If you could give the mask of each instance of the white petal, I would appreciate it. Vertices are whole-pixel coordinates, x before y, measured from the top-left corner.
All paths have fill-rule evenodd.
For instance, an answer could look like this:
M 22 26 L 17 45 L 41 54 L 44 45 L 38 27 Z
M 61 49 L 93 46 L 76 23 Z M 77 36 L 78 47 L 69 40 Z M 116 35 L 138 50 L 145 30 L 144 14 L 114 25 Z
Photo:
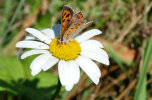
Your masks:
M 85 41 L 93 37 L 102 33 L 100 30 L 96 29 L 91 29 L 93 30 L 90 30 L 77 37 L 76 36 L 76 40 L 80 43 Z
M 93 40 L 88 40 L 80 44 L 81 48 L 82 51 L 94 49 L 99 48 L 103 48 L 103 46 L 99 41 Z
M 80 75 L 80 70 L 77 63 L 76 62 L 72 60 L 73 61 L 67 61 L 69 62 L 62 60 L 60 61 L 59 62 L 58 68 L 59 72 L 59 77 L 62 85 L 65 86 L 66 90 L 69 91 L 72 89 L 73 85 L 77 83 L 79 81 Z
M 31 50 L 29 51 L 28 51 L 24 53 L 21 55 L 21 59 L 23 59 L 32 55 L 45 53 L 49 53 L 49 51 L 47 50 Z
M 97 61 L 106 65 L 109 65 L 109 58 L 104 54 L 106 53 L 101 51 L 100 53 L 88 51 L 82 51 L 81 54 L 82 55 L 91 59 Z
M 65 88 L 67 91 L 70 91 L 73 87 L 74 84 L 69 84 L 71 85 L 66 85 Z
M 80 69 L 76 61 L 71 61 L 71 69 L 70 73 L 71 71 L 71 76 L 73 76 L 73 82 L 74 84 L 78 83 L 78 82 L 80 78 Z
M 76 62 L 72 60 L 72 61 L 65 62 L 68 64 L 66 64 L 67 66 L 66 71 L 67 69 L 66 73 L 67 72 L 66 76 L 67 74 L 66 81 L 67 82 L 65 86 L 65 87 L 67 91 L 71 90 L 74 84 L 75 84 L 79 81 L 80 75 L 80 70 L 77 63 Z
M 19 41 L 16 45 L 16 47 L 21 48 L 29 48 L 42 49 L 49 49 L 49 46 L 41 42 L 35 41 Z
M 55 64 L 60 60 L 55 57 L 51 56 L 50 57 L 43 66 L 42 69 L 44 71 L 48 70 L 49 69 L 55 65 Z
M 51 39 L 45 35 L 41 32 L 40 31 L 33 28 L 26 28 L 25 30 L 31 34 L 36 37 L 40 40 L 45 42 L 46 41 Z
M 98 53 L 98 54 L 103 56 L 108 59 L 109 59 L 108 55 L 103 49 L 97 48 L 92 48 L 88 46 L 89 47 L 83 48 L 85 47 L 81 47 L 81 52 L 85 52 L 86 51 Z M 87 48 L 88 48 L 88 49 L 87 50 Z
M 52 40 L 53 34 L 54 36 L 54 31 L 52 36 L 52 33 L 53 29 L 51 32 L 51 34 L 46 34 L 49 33 L 49 32 L 51 29 L 45 29 L 40 32 L 44 33 L 48 38 L 49 36 L 49 39 L 45 40 L 44 42 L 48 44 L 50 44 Z M 37 38 L 31 34 L 27 36 L 26 36 L 25 40 L 35 40 L 39 38 Z M 51 37 L 51 38 L 50 38 L 50 37 Z
M 30 66 L 30 69 L 33 71 L 31 73 L 33 76 L 37 74 L 41 71 L 41 69 L 45 62 L 49 59 L 50 55 L 51 54 L 43 54 L 35 58 L 32 62 Z
M 98 84 L 99 83 L 99 79 L 101 75 L 101 73 L 98 67 L 93 61 L 88 58 L 83 56 L 79 56 L 76 60 L 77 61 L 79 65 L 82 69 L 90 78 L 95 84 Z
M 48 28 L 41 30 L 42 34 L 43 33 L 51 39 L 55 38 L 55 35 L 53 30 Z
M 47 39 L 49 40 L 43 41 L 49 45 L 51 43 L 52 39 Z
M 66 68 L 66 64 L 64 60 L 60 60 L 58 64 L 58 71 L 61 84 L 65 86 L 66 84 L 66 72 L 67 74 L 66 70 L 67 72 Z
M 25 40 L 32 40 L 37 39 L 32 35 L 31 34 L 27 36 L 26 35 Z

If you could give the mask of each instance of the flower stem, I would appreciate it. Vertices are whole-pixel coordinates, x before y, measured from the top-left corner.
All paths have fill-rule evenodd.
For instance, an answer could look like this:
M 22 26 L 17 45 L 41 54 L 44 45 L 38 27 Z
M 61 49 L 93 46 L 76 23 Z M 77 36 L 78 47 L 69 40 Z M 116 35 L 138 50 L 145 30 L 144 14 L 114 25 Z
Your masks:
M 58 84 L 55 92 L 52 98 L 50 99 L 53 100 L 56 98 L 56 95 L 57 97 L 61 89 L 61 83 L 58 77 Z

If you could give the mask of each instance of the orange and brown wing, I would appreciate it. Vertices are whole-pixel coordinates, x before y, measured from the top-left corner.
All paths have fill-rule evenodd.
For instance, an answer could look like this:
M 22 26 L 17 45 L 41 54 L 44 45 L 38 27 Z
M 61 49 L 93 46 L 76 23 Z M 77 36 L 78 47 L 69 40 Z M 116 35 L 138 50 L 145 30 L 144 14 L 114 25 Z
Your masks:
M 87 23 L 83 21 L 85 20 L 79 20 L 81 19 L 77 20 L 78 21 L 70 25 L 71 26 L 67 29 L 69 30 L 66 30 L 63 36 L 63 42 L 67 42 L 73 39 L 75 35 L 76 36 L 78 33 L 79 35 L 79 31 L 80 32 L 87 27 L 92 24 L 92 21 L 91 21 Z
M 67 40 L 66 37 L 67 37 L 75 31 L 82 25 L 84 24 L 83 16 L 82 12 L 77 12 L 79 13 L 74 14 L 71 19 L 69 24 L 65 31 L 63 32 L 62 36 L 61 40 L 62 38 L 61 42 L 62 41 L 65 40 L 63 41 Z
M 69 24 L 75 23 L 77 20 L 82 19 L 84 18 L 82 12 L 77 12 L 79 13 L 74 14 L 72 18 L 71 19 Z
M 83 19 L 84 18 L 82 12 L 78 12 L 76 15 L 78 19 Z
M 62 39 L 63 35 L 64 32 L 67 28 L 74 13 L 74 12 L 71 7 L 67 6 L 64 6 L 63 8 L 61 22 L 61 26 L 60 39 Z
M 82 20 L 77 20 L 76 22 L 72 23 L 64 33 L 63 35 L 63 39 L 66 39 L 66 37 L 76 31 L 80 26 L 84 24 L 84 21 Z

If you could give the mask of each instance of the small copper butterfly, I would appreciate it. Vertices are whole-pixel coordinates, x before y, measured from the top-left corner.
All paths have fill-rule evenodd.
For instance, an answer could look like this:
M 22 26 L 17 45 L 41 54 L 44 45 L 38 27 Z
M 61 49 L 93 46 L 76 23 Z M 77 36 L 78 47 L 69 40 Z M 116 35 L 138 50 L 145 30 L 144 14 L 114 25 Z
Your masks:
M 67 43 L 74 38 L 75 34 L 76 35 L 81 31 L 90 25 L 91 25 L 92 21 L 86 23 L 84 20 L 84 18 L 82 12 L 77 12 L 79 13 L 74 14 L 74 12 L 72 8 L 68 6 L 63 6 L 62 14 L 61 23 L 61 28 L 60 37 L 59 41 L 65 43 Z

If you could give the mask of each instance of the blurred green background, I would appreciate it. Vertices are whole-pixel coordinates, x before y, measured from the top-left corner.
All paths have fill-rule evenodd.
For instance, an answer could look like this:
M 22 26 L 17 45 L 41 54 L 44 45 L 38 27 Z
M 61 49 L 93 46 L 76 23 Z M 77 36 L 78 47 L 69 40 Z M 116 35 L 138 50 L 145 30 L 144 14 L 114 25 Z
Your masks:
M 50 100 L 56 88 L 58 79 L 58 74 L 57 67 L 54 67 L 46 72 L 42 72 L 34 77 L 31 76 L 29 67 L 31 62 L 38 55 L 29 57 L 23 60 L 20 60 L 20 55 L 28 49 L 19 49 L 15 48 L 15 43 L 23 39 L 27 34 L 24 29 L 28 27 L 32 27 L 37 29 L 50 28 L 54 25 L 60 23 L 61 12 L 63 5 L 68 5 L 72 7 L 76 12 L 81 11 L 84 13 L 85 19 L 89 21 L 93 19 L 93 24 L 87 29 L 98 28 L 103 32 L 102 35 L 92 38 L 101 41 L 104 46 L 110 57 L 110 66 L 105 66 L 101 64 L 98 64 L 100 69 L 101 69 L 102 75 L 100 82 L 97 86 L 82 72 L 80 81 L 70 92 L 66 92 L 63 87 L 61 91 L 56 100 L 152 100 L 152 33 L 152 0 L 0 0 L 0 100 Z

